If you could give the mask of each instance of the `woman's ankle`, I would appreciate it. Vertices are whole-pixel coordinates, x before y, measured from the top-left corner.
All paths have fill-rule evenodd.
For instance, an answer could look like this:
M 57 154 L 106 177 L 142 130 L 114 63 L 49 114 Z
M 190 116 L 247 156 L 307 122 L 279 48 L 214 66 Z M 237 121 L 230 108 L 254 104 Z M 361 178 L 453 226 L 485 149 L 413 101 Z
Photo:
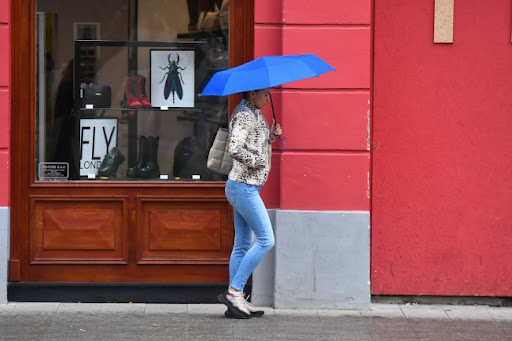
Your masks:
M 230 286 L 228 288 L 228 293 L 232 295 L 243 295 L 243 292 L 236 289 Z

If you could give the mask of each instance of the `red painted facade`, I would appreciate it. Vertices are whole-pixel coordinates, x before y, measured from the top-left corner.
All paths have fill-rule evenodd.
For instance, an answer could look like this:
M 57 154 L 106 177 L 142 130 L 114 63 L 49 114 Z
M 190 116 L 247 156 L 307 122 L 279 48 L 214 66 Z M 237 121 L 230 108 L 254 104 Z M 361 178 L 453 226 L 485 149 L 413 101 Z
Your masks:
M 9 24 L 10 18 L 10 0 L 0 0 L 0 207 L 9 206 L 10 186 L 10 106 L 10 28 Z
M 433 44 L 433 29 L 434 7 L 432 2 L 395 1 L 391 8 L 386 1 L 377 1 L 375 9 L 375 43 L 374 80 L 372 208 L 372 294 L 512 296 L 512 134 L 512 117 L 510 111 L 512 104 L 512 47 L 510 36 L 512 10 L 510 1 L 502 0 L 490 3 L 454 1 L 454 44 Z
M 368 130 L 370 86 L 370 54 L 371 40 L 370 17 L 370 1 L 348 1 L 332 2 L 324 0 L 314 4 L 302 1 L 283 1 L 280 5 L 273 1 L 257 1 L 255 6 L 255 57 L 272 54 L 300 54 L 313 52 L 333 66 L 337 70 L 316 78 L 286 84 L 276 91 L 278 99 L 276 106 L 286 140 L 286 152 L 280 154 L 279 145 L 274 145 L 275 153 L 281 156 L 274 163 L 269 182 L 262 194 L 268 206 L 289 210 L 369 210 L 368 179 L 370 162 L 367 148 L 369 136 Z M 268 107 L 265 114 L 270 118 Z
M 511 115 L 512 97 L 510 24 L 512 9 L 509 1 L 500 0 L 490 5 L 484 2 L 455 2 L 455 44 L 433 45 L 433 1 L 421 3 L 401 0 L 391 2 L 376 0 L 373 10 L 371 0 L 314 1 L 296 0 L 257 0 L 255 4 L 255 56 L 314 52 L 337 69 L 319 78 L 288 84 L 274 91 L 276 114 L 283 127 L 287 152 L 281 153 L 278 143 L 274 145 L 273 170 L 262 194 L 268 207 L 286 210 L 343 211 L 370 211 L 372 219 L 371 274 L 373 294 L 406 295 L 463 295 L 512 296 L 512 213 Z M 0 0 L 0 207 L 9 206 L 10 168 L 10 65 L 9 0 Z M 370 116 L 370 88 L 373 92 L 372 112 Z M 269 105 L 264 114 L 271 117 Z M 372 115 L 371 142 L 369 123 Z

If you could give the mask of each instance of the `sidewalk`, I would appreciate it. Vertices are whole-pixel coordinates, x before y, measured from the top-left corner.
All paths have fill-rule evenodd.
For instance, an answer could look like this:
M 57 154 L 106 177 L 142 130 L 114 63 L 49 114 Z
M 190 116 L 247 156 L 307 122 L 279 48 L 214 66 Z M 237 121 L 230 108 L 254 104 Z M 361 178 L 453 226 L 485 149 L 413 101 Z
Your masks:
M 89 340 L 107 341 L 156 340 L 189 341 L 252 340 L 308 340 L 401 341 L 410 340 L 455 341 L 462 340 L 469 341 L 512 340 L 512 308 L 499 308 L 483 306 L 400 305 L 388 304 L 373 304 L 370 311 L 324 310 L 290 310 L 265 308 L 265 317 L 246 320 L 227 319 L 223 315 L 225 308 L 222 304 L 201 305 L 147 304 L 10 303 L 0 306 L 0 340 L 33 341 L 60 341 Z

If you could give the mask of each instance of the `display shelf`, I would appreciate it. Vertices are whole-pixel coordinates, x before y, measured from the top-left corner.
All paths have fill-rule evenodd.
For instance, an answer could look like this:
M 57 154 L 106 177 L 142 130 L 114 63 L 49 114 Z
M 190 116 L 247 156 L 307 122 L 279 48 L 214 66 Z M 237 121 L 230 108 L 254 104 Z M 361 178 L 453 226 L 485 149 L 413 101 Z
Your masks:
M 99 48 L 103 47 L 110 48 L 124 49 L 128 59 L 127 68 L 120 76 L 125 77 L 138 73 L 139 69 L 149 68 L 151 73 L 151 56 L 149 65 L 139 65 L 139 48 L 151 51 L 194 51 L 194 61 L 196 73 L 198 66 L 206 65 L 201 61 L 207 58 L 208 44 L 203 41 L 176 41 L 172 42 L 146 41 L 97 40 L 76 40 L 74 47 L 74 57 L 73 84 L 74 106 L 76 115 L 75 126 L 76 136 L 81 138 L 80 129 L 80 122 L 82 118 L 103 118 L 104 114 L 116 112 L 121 113 L 122 123 L 128 125 L 128 141 L 124 144 L 129 147 L 125 153 L 129 166 L 134 165 L 137 157 L 138 113 L 145 113 L 172 112 L 187 116 L 201 116 L 201 109 L 197 108 L 198 103 L 190 102 L 190 107 L 182 107 L 166 106 L 160 103 L 150 108 L 133 108 L 125 107 L 121 104 L 114 107 L 107 107 L 101 106 L 88 108 L 84 105 L 95 105 L 83 100 L 83 90 L 80 83 L 97 83 L 94 76 L 87 81 L 81 78 L 81 66 L 83 58 L 89 58 L 81 53 L 84 49 L 94 47 Z M 199 122 L 200 118 L 188 118 L 191 122 Z M 81 144 L 80 140 L 77 144 L 77 155 L 82 155 L 78 148 Z M 112 93 L 118 93 L 119 89 L 113 86 Z M 80 169 L 81 158 L 77 163 L 76 169 Z M 103 85 L 112 86 L 109 82 L 105 83 L 98 83 Z M 151 84 L 148 76 L 148 86 Z M 197 87 L 192 90 L 198 92 Z M 100 71 L 102 65 L 100 60 Z
M 201 39 L 213 37 L 227 37 L 228 35 L 228 30 L 226 29 L 218 29 L 216 30 L 196 31 L 192 31 L 183 33 L 179 33 L 177 36 L 178 39 Z
M 160 108 L 156 107 L 150 108 L 124 108 L 122 107 L 114 108 L 110 107 L 112 108 L 80 108 L 79 110 L 80 112 L 99 111 L 152 111 L 157 112 L 164 111 L 187 112 L 195 112 L 193 113 L 201 112 L 201 109 L 189 108 Z

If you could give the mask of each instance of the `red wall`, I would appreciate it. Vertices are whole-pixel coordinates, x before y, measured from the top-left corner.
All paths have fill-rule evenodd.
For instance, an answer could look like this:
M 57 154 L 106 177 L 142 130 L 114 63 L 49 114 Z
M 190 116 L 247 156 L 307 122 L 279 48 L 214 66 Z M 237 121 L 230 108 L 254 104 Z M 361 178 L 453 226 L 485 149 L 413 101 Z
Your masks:
M 400 295 L 457 295 L 512 296 L 512 83 L 511 4 L 509 0 L 483 1 L 455 1 L 454 44 L 433 44 L 433 1 L 397 0 L 391 7 L 387 1 L 377 0 L 375 6 L 375 32 L 372 206 L 372 293 Z
M 262 195 L 268 207 L 278 207 L 282 209 L 315 210 L 369 210 L 368 188 L 369 154 L 367 147 L 369 136 L 368 128 L 369 112 L 371 16 L 370 0 L 348 0 L 338 1 L 322 0 L 314 2 L 302 0 L 257 0 L 255 4 L 255 57 L 266 55 L 297 54 L 314 53 L 332 65 L 337 70 L 316 78 L 287 84 L 273 91 L 278 119 L 282 126 L 287 151 L 281 154 L 278 142 L 274 144 L 273 166 L 269 180 L 262 191 Z M 270 120 L 270 105 L 263 111 Z
M 10 17 L 10 0 L 0 0 L 0 207 L 9 206 L 10 172 L 9 168 L 10 158 L 10 93 L 9 89 L 10 81 L 10 29 L 9 25 Z

